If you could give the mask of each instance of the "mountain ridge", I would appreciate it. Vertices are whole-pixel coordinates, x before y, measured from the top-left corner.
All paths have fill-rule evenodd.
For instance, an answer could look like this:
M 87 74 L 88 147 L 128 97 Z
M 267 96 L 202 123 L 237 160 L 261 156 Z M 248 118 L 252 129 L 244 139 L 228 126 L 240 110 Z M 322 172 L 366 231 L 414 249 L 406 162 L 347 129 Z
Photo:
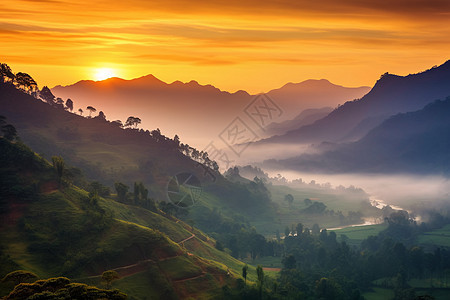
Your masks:
M 195 144 L 198 148 L 204 147 L 217 137 L 231 121 L 239 115 L 245 114 L 245 108 L 257 97 L 244 91 L 238 91 L 234 93 L 223 91 L 211 85 L 202 85 L 195 81 L 166 83 L 150 75 L 131 80 L 111 79 L 99 82 L 91 81 L 82 81 L 69 86 L 57 86 L 51 90 L 57 97 L 73 99 L 74 107 L 84 110 L 88 105 L 104 112 L 109 119 L 116 120 L 125 120 L 130 116 L 137 116 L 141 118 L 143 128 L 154 128 L 155 124 L 165 132 L 172 136 L 176 134 L 191 144 Z M 335 107 L 340 103 L 365 93 L 367 89 L 348 89 L 322 81 L 319 83 L 330 87 L 304 90 L 301 84 L 292 86 L 288 91 L 282 90 L 271 92 L 267 94 L 282 110 L 283 114 L 277 119 L 270 120 L 277 122 L 293 118 L 305 109 L 328 106 Z
M 419 73 L 401 76 L 384 73 L 371 90 L 362 98 L 347 102 L 337 108 L 324 118 L 319 120 L 312 124 L 301 127 L 285 134 L 264 140 L 263 143 L 311 143 L 347 141 L 354 141 L 361 137 L 376 125 L 390 116 L 398 113 L 417 110 L 434 100 L 444 98 L 450 95 L 450 60 L 443 64 Z M 358 125 L 365 122 L 368 126 L 364 132 L 357 130 Z M 368 122 L 369 118 L 373 122 Z
M 317 171 L 331 173 L 349 173 L 353 172 L 384 173 L 402 173 L 446 175 L 450 174 L 450 140 L 448 134 L 450 130 L 450 120 L 448 116 L 450 112 L 450 96 L 443 100 L 437 100 L 428 104 L 421 109 L 413 112 L 402 113 L 392 116 L 370 131 L 361 139 L 356 142 L 338 145 L 332 150 L 316 155 L 306 154 L 296 157 L 279 161 L 282 166 L 292 169 L 307 171 Z M 274 164 L 273 160 L 265 163 Z

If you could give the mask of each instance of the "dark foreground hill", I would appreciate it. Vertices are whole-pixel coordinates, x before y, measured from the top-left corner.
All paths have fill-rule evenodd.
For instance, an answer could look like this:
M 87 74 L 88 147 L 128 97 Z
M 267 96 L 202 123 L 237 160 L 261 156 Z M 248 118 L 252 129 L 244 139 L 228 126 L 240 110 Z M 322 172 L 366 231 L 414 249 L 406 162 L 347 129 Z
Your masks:
M 13 270 L 21 269 L 30 270 L 42 278 L 59 276 L 63 275 L 93 285 L 102 286 L 101 273 L 107 270 L 115 270 L 120 278 L 114 283 L 115 287 L 136 298 L 152 297 L 158 299 L 199 298 L 214 298 L 220 295 L 222 285 L 233 284 L 234 278 L 238 277 L 243 264 L 225 253 L 215 249 L 213 241 L 202 233 L 171 216 L 153 212 L 143 208 L 119 203 L 111 199 L 103 199 L 95 193 L 89 193 L 71 184 L 65 180 L 61 181 L 52 166 L 20 142 L 12 143 L 0 137 L 0 265 L 0 277 Z M 4 294 L 3 285 L 0 289 Z

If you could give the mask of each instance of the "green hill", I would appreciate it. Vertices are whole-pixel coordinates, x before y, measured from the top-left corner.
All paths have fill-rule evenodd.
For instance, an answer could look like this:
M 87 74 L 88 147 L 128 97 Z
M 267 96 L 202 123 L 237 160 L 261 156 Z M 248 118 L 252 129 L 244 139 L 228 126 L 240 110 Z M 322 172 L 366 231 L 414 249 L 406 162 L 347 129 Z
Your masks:
M 58 178 L 55 171 L 49 163 L 34 153 L 20 142 L 12 143 L 0 137 L 1 215 L 0 233 L 2 266 L 0 277 L 15 269 L 24 269 L 34 272 L 41 278 L 45 278 L 63 275 L 93 285 L 101 286 L 101 273 L 106 270 L 116 270 L 121 278 L 112 285 L 134 297 L 142 299 L 149 294 L 159 298 L 171 299 L 192 297 L 199 299 L 216 297 L 224 284 L 232 284 L 239 275 L 244 264 L 225 253 L 214 248 L 214 241 L 204 234 L 173 217 L 161 215 L 139 207 L 122 204 L 110 199 L 104 199 L 67 183 L 58 188 Z

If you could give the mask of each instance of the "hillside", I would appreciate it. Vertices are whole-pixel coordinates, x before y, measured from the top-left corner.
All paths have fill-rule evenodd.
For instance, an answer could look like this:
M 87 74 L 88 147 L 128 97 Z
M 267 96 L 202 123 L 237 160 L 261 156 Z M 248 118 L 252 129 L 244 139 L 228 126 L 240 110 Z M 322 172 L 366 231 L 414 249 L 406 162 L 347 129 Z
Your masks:
M 278 123 L 277 122 L 271 123 L 265 128 L 265 132 L 266 136 L 270 137 L 276 135 L 281 135 L 287 133 L 287 132 L 304 126 L 309 125 L 327 116 L 333 109 L 330 107 L 326 107 L 320 108 L 307 109 L 303 111 L 297 116 L 293 119 Z
M 404 113 L 393 116 L 372 130 L 364 137 L 357 142 L 341 145 L 335 150 L 318 155 L 305 155 L 282 161 L 281 164 L 286 167 L 298 170 L 310 170 L 325 172 L 346 172 L 407 173 L 450 174 L 450 141 L 448 133 L 450 129 L 450 97 L 445 100 L 438 100 L 429 104 L 422 109 L 414 112 Z
M 233 278 L 238 278 L 243 264 L 225 253 L 214 248 L 214 241 L 199 231 L 172 217 L 158 214 L 139 207 L 122 204 L 110 199 L 104 199 L 80 189 L 66 182 L 59 187 L 57 176 L 52 166 L 21 143 L 11 143 L 0 137 L 0 178 L 1 219 L 0 228 L 0 256 L 2 263 L 0 277 L 15 269 L 25 269 L 36 273 L 39 277 L 44 278 L 64 275 L 89 284 L 101 286 L 101 273 L 106 270 L 116 270 L 121 278 L 113 284 L 131 296 L 139 298 L 150 295 L 157 298 L 172 299 L 192 297 L 199 299 L 216 297 L 224 284 L 233 284 Z M 251 281 L 255 276 L 249 274 Z M 145 284 L 138 284 L 145 279 Z
M 404 77 L 390 74 L 383 75 L 368 94 L 358 100 L 347 102 L 333 111 L 326 117 L 311 124 L 289 132 L 283 135 L 267 139 L 264 143 L 305 143 L 329 141 L 355 141 L 362 137 L 371 129 L 382 123 L 387 118 L 398 113 L 413 111 L 423 108 L 427 104 L 437 99 L 443 99 L 450 95 L 450 60 L 438 67 L 435 67 L 424 72 L 410 75 Z
M 147 75 L 139 78 L 128 80 L 113 78 L 98 82 L 90 81 L 81 81 L 69 86 L 57 86 L 51 89 L 56 96 L 73 99 L 76 110 L 80 107 L 84 110 L 89 105 L 103 111 L 109 119 L 114 120 L 119 119 L 123 121 L 130 115 L 141 117 L 143 128 L 151 128 L 158 127 L 171 137 L 177 134 L 186 142 L 204 147 L 213 139 L 238 115 L 244 115 L 244 109 L 256 96 L 243 91 L 232 93 L 220 90 L 210 85 L 201 85 L 195 81 L 166 83 L 151 75 Z M 329 106 L 334 107 L 347 101 L 362 96 L 369 90 L 365 87 L 359 88 L 348 88 L 335 85 L 325 80 L 308 80 L 301 83 L 290 83 L 280 88 L 267 93 L 283 111 L 282 115 L 274 121 L 290 120 L 306 109 Z
M 123 130 L 114 123 L 98 118 L 86 118 L 58 108 L 53 107 L 6 84 L 0 85 L 0 111 L 16 128 L 20 133 L 21 139 L 35 151 L 41 154 L 48 159 L 55 155 L 63 156 L 69 164 L 82 169 L 90 179 L 95 179 L 111 185 L 116 181 L 122 181 L 126 178 L 125 184 L 131 184 L 137 181 L 163 186 L 166 184 L 168 176 L 187 170 L 198 170 L 197 163 L 193 161 L 176 149 L 170 143 L 160 132 L 153 132 L 159 136 L 152 137 L 149 131 L 133 129 Z

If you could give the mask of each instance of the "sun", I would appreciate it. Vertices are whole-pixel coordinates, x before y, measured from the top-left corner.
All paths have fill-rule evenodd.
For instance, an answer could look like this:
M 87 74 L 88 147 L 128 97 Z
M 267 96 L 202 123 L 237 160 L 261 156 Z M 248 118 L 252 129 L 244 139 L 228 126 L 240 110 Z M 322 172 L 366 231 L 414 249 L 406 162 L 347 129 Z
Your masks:
M 95 72 L 94 77 L 96 81 L 100 81 L 113 77 L 117 76 L 116 72 L 114 69 L 108 68 L 97 68 L 99 69 L 95 69 Z

